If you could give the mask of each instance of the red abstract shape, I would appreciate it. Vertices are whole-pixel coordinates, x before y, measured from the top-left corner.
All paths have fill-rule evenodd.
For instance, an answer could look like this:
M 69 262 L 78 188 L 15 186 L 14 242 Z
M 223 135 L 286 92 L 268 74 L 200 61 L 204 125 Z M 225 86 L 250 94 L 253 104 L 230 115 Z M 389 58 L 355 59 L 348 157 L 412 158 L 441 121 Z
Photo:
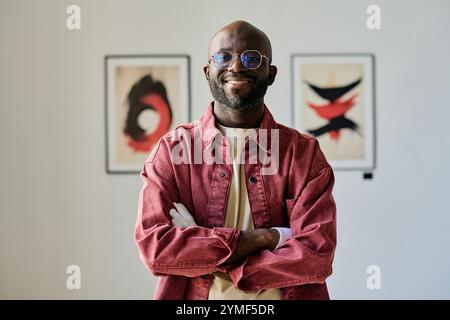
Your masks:
M 311 103 L 307 102 L 307 104 L 310 108 L 314 110 L 319 117 L 329 120 L 338 117 L 344 116 L 347 111 L 355 104 L 354 100 L 358 94 L 355 94 L 349 98 L 345 100 L 341 101 L 339 99 L 323 105 L 315 105 Z M 339 140 L 340 134 L 340 130 L 334 130 L 329 132 L 329 135 L 332 140 Z
M 329 134 L 331 139 L 334 140 L 338 140 L 340 136 L 340 131 L 338 130 L 334 130 L 336 131 L 330 131 Z
M 321 118 L 328 119 L 332 119 L 345 114 L 354 104 L 354 100 L 358 94 L 355 94 L 346 100 L 342 101 L 338 100 L 320 106 L 307 102 L 308 106 L 316 112 Z
M 140 140 L 135 140 L 128 136 L 127 137 L 128 141 L 127 142 L 128 144 L 134 151 L 149 152 L 154 144 L 169 130 L 171 119 L 170 108 L 162 97 L 158 94 L 151 93 L 153 94 L 144 95 L 141 99 L 142 102 L 147 105 L 152 107 L 160 116 L 160 120 L 156 129 L 152 132 L 146 135 Z

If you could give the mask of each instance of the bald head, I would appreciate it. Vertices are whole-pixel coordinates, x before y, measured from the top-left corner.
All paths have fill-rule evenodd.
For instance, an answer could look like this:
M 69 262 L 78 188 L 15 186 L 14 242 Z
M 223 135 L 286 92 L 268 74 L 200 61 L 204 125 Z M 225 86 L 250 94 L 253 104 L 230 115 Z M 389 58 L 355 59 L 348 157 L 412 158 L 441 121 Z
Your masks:
M 225 26 L 216 33 L 211 40 L 208 53 L 209 57 L 219 50 L 226 49 L 236 51 L 243 51 L 249 49 L 255 49 L 260 51 L 272 60 L 272 50 L 270 41 L 265 33 L 253 25 L 245 21 L 239 20 L 231 23 Z
M 225 26 L 216 33 L 211 40 L 209 48 L 208 62 L 204 67 L 204 73 L 210 87 L 215 103 L 215 116 L 221 119 L 222 125 L 249 128 L 257 124 L 264 109 L 264 96 L 268 87 L 274 82 L 277 71 L 277 67 L 271 64 L 272 56 L 271 44 L 265 33 L 249 23 L 244 21 L 235 21 Z M 227 117 L 234 113 L 238 113 L 235 119 L 227 122 Z M 250 52 L 242 56 L 243 51 L 256 51 L 260 52 L 261 56 Z M 239 54 L 240 60 L 236 58 Z M 232 58 L 229 53 L 233 54 Z

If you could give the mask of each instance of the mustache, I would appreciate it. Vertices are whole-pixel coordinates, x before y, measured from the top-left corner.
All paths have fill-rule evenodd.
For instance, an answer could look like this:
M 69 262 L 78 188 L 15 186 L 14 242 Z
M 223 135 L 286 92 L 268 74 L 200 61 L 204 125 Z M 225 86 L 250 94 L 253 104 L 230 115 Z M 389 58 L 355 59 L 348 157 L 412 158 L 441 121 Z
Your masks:
M 225 78 L 232 77 L 243 77 L 248 78 L 256 82 L 257 78 L 254 74 L 247 72 L 232 72 L 230 73 L 224 73 L 219 76 L 219 80 L 222 84 L 223 83 Z

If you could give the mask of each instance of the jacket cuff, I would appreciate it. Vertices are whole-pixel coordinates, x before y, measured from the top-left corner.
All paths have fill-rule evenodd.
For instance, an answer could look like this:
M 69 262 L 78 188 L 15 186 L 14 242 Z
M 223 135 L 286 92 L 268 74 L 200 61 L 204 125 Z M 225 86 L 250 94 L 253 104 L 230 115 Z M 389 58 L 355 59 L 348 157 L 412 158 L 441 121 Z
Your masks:
M 238 285 L 242 278 L 243 278 L 244 267 L 245 263 L 246 265 L 247 259 L 244 259 L 238 266 L 234 266 L 234 268 L 228 270 L 228 272 L 233 283 L 235 288 L 241 289 L 242 290 Z
M 227 272 L 226 266 L 222 265 L 232 254 L 237 247 L 240 235 L 241 229 L 235 228 L 216 227 L 212 229 L 212 234 L 221 240 L 223 243 L 230 251 L 228 255 L 218 261 L 216 268 L 223 273 Z

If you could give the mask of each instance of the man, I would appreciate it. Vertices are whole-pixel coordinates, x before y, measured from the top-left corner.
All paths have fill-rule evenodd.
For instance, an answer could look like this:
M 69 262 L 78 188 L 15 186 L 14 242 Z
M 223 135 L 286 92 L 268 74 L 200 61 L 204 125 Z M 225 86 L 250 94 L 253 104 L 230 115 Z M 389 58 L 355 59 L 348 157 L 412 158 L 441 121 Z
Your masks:
M 262 31 L 245 21 L 236 21 L 224 27 L 212 39 L 204 72 L 214 99 L 199 121 L 179 126 L 161 139 L 148 158 L 140 174 L 144 184 L 140 194 L 135 239 L 144 263 L 153 274 L 160 277 L 154 299 L 329 299 L 325 279 L 331 274 L 336 242 L 335 203 L 332 194 L 334 175 L 320 148 L 316 139 L 275 122 L 264 102 L 265 91 L 275 80 L 277 68 L 271 64 L 272 54 L 270 41 Z M 260 152 L 256 158 L 251 146 L 256 144 Z M 267 158 L 276 164 L 267 170 Z

